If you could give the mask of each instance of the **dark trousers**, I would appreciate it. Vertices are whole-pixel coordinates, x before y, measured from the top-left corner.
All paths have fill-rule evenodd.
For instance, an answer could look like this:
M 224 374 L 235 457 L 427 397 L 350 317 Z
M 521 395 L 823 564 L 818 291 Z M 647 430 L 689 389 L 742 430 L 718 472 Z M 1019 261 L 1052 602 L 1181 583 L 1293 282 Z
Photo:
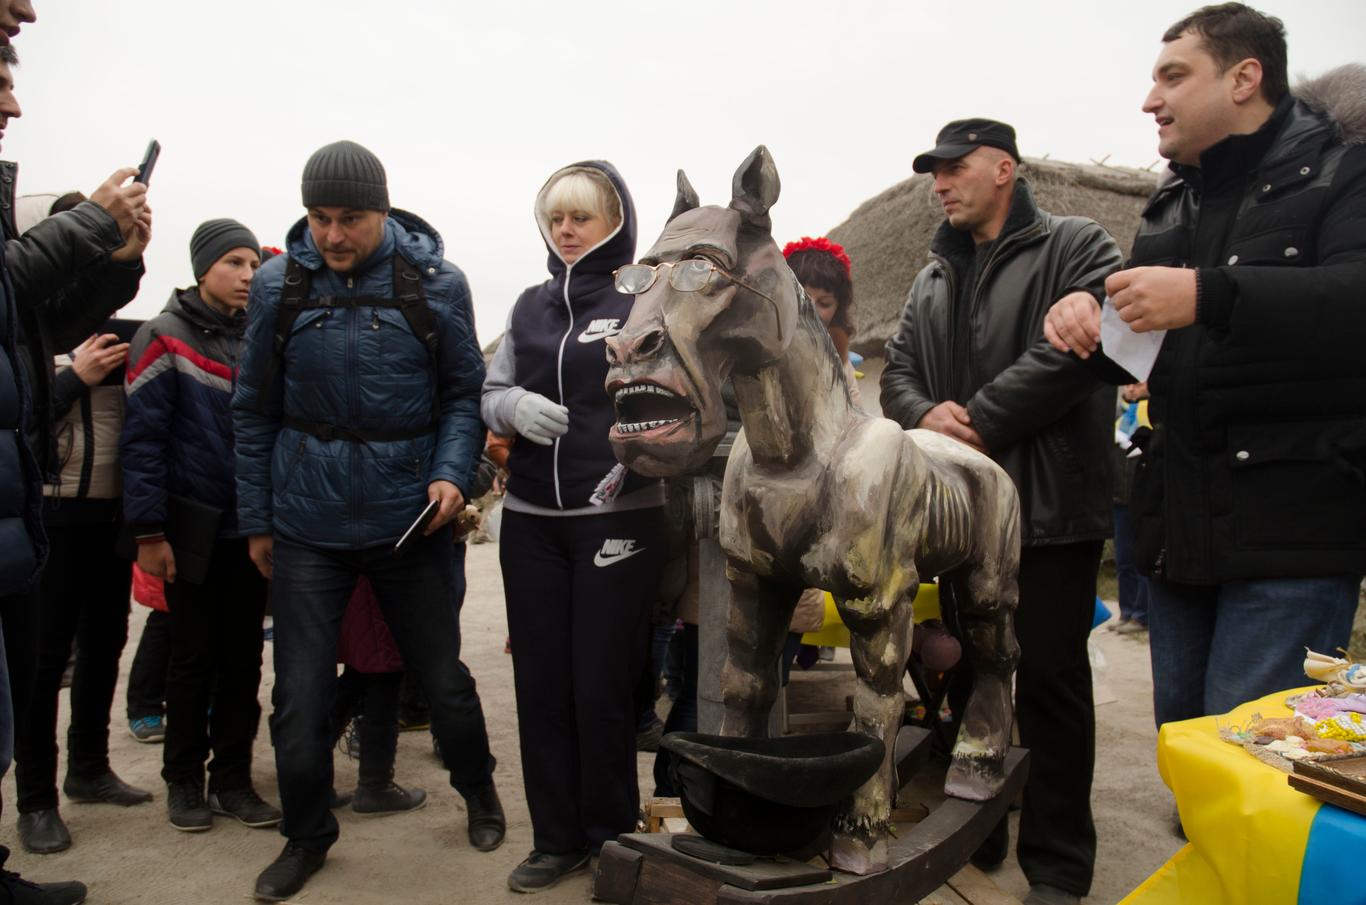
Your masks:
M 70 691 L 71 713 L 67 737 L 68 773 L 78 777 L 94 777 L 108 771 L 109 721 L 120 658 L 127 637 L 131 565 L 114 552 L 120 524 L 114 522 L 91 525 L 49 526 L 50 557 L 39 583 L 37 669 L 28 711 L 19 719 L 15 753 L 18 807 L 21 814 L 58 807 L 56 779 L 58 764 L 57 727 L 58 697 L 62 678 L 76 641 L 77 656 Z
M 4 619 L 0 618 L 0 780 L 6 775 L 12 762 L 14 743 L 14 731 L 15 725 L 12 704 L 12 690 L 10 684 L 10 672 L 7 661 L 8 631 Z M 0 599 L 0 617 L 6 612 L 12 603 L 11 598 L 16 595 L 2 595 Z
M 271 723 L 282 808 L 281 832 L 296 844 L 315 851 L 325 851 L 338 839 L 338 825 L 327 804 L 333 781 L 330 728 L 337 686 L 336 656 L 342 618 L 358 577 L 368 577 L 384 618 L 398 644 L 403 659 L 419 675 L 431 705 L 433 730 L 454 788 L 466 796 L 491 781 L 495 761 L 490 754 L 484 717 L 472 676 L 460 660 L 459 607 L 464 595 L 464 545 L 452 545 L 452 532 L 446 528 L 418 541 L 401 555 L 394 555 L 391 545 L 357 550 L 318 549 L 277 539 L 274 546 L 274 658 L 276 678 Z
M 248 556 L 246 539 L 220 539 L 215 546 L 204 584 L 192 584 L 184 579 L 165 585 L 171 620 L 171 655 L 167 675 L 166 722 L 162 777 L 168 782 L 204 782 L 205 761 L 213 754 L 208 766 L 210 792 L 238 789 L 251 785 L 252 749 L 260 718 L 258 698 L 263 641 L 262 626 L 267 592 L 266 583 Z
M 400 695 L 405 676 L 405 672 L 363 673 L 348 665 L 338 678 L 337 701 L 334 710 L 332 738 L 339 738 L 347 723 L 354 719 L 359 745 L 358 786 L 381 789 L 393 780 L 397 745 Z
M 149 717 L 161 717 L 165 716 L 166 680 L 170 656 L 171 618 L 169 613 L 153 609 L 148 614 L 134 657 L 127 684 L 126 707 L 129 721 Z
M 664 727 L 664 733 L 679 732 L 693 732 L 697 730 L 698 710 L 697 703 L 699 656 L 699 632 L 697 624 L 684 623 L 674 636 L 673 643 L 678 645 L 681 655 L 681 687 L 678 697 L 674 700 Z M 656 753 L 653 769 L 655 797 L 676 797 L 678 793 L 670 774 L 670 754 L 662 746 Z
M 594 849 L 634 828 L 639 804 L 635 736 L 640 702 L 639 687 L 648 654 L 649 615 L 657 593 L 665 553 L 661 510 L 640 510 L 573 517 L 545 517 L 505 510 L 500 536 L 500 554 L 511 639 L 523 773 L 536 850 L 555 854 Z
M 1016 676 L 1016 716 L 1021 745 L 1030 750 L 1030 767 L 1023 798 L 1017 852 L 1019 864 L 1031 884 L 1047 884 L 1084 897 L 1089 892 L 1095 863 L 1096 834 L 1090 803 L 1095 756 L 1095 728 L 1091 670 L 1087 648 L 1093 618 L 1097 574 L 1103 541 L 1027 547 L 1022 551 L 1019 575 L 1019 605 L 1014 621 L 1021 654 Z M 1004 819 L 982 846 L 983 854 L 1004 856 L 1008 842 L 1008 824 Z M 968 683 L 955 680 L 955 689 L 965 688 Z M 964 656 L 960 676 L 971 658 Z
M 1117 504 L 1113 507 L 1114 543 L 1119 610 L 1121 619 L 1132 620 L 1146 626 L 1148 622 L 1149 579 L 1138 571 L 1134 558 L 1133 520 L 1128 506 Z
M 12 763 L 18 729 L 27 713 L 35 682 L 37 669 L 39 590 L 36 584 L 24 590 L 0 597 L 0 622 L 3 626 L 4 642 L 10 701 L 10 734 L 12 743 L 6 751 L 5 766 L 7 770 Z

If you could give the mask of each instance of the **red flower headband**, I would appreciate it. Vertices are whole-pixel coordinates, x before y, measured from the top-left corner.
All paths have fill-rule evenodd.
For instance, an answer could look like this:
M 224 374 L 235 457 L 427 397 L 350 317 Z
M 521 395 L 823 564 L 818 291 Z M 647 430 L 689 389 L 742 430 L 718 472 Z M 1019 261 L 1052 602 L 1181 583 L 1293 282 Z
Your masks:
M 846 271 L 846 275 L 852 278 L 851 271 L 851 262 L 843 247 L 824 237 L 813 238 L 809 237 L 803 237 L 798 241 L 789 243 L 784 247 L 783 252 L 785 259 L 798 252 L 813 251 L 828 253 L 838 261 Z

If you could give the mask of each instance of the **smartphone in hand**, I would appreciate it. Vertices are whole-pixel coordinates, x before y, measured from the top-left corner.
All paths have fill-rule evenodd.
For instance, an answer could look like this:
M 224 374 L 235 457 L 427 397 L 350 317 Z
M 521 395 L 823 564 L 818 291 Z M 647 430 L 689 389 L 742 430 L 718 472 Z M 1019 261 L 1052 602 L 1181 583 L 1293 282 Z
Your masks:
M 426 529 L 435 518 L 440 508 L 440 501 L 434 499 L 429 502 L 422 512 L 398 541 L 395 545 L 393 553 L 398 554 L 402 553 L 410 543 L 422 536 Z
M 143 159 L 139 167 L 135 181 L 144 185 L 149 185 L 150 177 L 158 159 L 161 148 L 158 140 L 154 139 L 149 142 Z

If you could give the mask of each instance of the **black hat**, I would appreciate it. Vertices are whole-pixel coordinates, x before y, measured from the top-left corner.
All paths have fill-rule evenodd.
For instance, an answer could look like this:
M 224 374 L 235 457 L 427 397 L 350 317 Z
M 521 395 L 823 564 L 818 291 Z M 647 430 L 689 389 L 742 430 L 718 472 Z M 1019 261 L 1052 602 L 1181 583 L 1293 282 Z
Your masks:
M 316 151 L 305 164 L 302 180 L 302 201 L 305 207 L 332 206 L 387 212 L 390 208 L 385 170 L 379 159 L 369 150 L 354 142 L 343 140 L 325 146 Z
M 911 165 L 915 173 L 927 173 L 932 171 L 936 161 L 957 159 L 982 146 L 994 147 L 1007 152 L 1019 163 L 1020 157 L 1016 143 L 1015 131 L 1012 126 L 1001 122 L 983 118 L 973 118 L 950 122 L 938 134 L 935 148 L 917 156 Z
M 194 277 L 199 280 L 222 256 L 237 248 L 249 248 L 260 254 L 260 246 L 258 240 L 248 228 L 236 220 L 224 218 L 206 221 L 197 228 L 190 239 L 190 250 Z

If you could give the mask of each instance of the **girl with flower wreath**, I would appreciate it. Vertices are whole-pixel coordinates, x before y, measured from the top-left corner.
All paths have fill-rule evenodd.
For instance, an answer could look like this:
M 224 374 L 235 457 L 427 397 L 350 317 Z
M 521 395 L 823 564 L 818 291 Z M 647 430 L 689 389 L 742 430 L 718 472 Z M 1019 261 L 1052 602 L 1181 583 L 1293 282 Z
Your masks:
M 789 243 L 782 249 L 787 262 L 810 299 L 827 330 L 843 363 L 852 399 L 856 407 L 861 407 L 861 397 L 856 374 L 850 359 L 849 346 L 854 330 L 852 315 L 853 296 L 851 262 L 843 247 L 825 237 L 802 237 L 799 241 Z

